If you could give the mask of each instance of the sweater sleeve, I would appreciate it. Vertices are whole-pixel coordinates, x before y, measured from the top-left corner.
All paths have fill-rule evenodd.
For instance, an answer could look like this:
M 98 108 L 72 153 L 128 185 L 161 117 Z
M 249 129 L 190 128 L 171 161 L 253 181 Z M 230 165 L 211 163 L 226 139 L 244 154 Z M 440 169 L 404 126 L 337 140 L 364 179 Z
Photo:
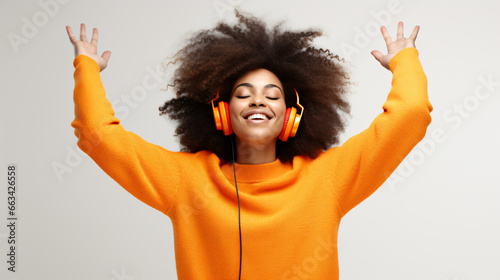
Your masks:
M 89 57 L 84 55 L 78 55 L 74 60 L 73 64 L 75 68 L 74 76 L 75 82 L 74 97 L 75 111 L 75 118 L 71 125 L 78 140 L 77 144 L 79 148 L 87 154 L 98 164 L 100 168 L 130 193 L 143 202 L 165 214 L 176 198 L 176 188 L 179 184 L 181 168 L 178 163 L 183 153 L 169 151 L 159 146 L 150 143 L 133 133 L 125 130 L 118 119 L 114 116 L 114 111 L 106 95 L 100 76 L 100 69 L 97 63 Z
M 324 154 L 328 159 L 329 169 L 334 176 L 329 178 L 334 190 L 338 197 L 340 206 L 345 214 L 373 193 L 376 189 L 382 185 L 409 153 L 424 137 L 428 126 L 431 122 L 431 113 L 433 108 L 429 101 L 427 91 L 427 80 L 418 57 L 418 52 L 416 48 L 406 48 L 396 54 L 389 63 L 389 68 L 393 74 L 392 87 L 383 106 L 383 112 L 378 115 L 367 129 L 347 140 L 343 145 L 328 150 Z

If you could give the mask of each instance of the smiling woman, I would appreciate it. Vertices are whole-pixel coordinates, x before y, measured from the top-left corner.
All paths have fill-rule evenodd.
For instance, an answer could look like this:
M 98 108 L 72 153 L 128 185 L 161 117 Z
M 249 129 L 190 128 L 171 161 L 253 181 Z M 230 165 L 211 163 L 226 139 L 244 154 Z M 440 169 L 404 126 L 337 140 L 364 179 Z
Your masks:
M 430 113 L 433 109 L 427 94 L 427 81 L 414 44 L 419 28 L 415 28 L 409 38 L 404 38 L 402 21 L 398 24 L 397 39 L 393 42 L 385 27 L 380 28 L 388 49 L 387 55 L 372 50 L 373 57 L 393 73 L 392 87 L 382 111 L 367 129 L 349 139 L 339 147 L 332 148 L 344 126 L 340 115 L 349 111 L 349 105 L 344 99 L 348 84 L 348 79 L 336 56 L 328 51 L 311 46 L 312 39 L 320 35 L 319 31 L 286 31 L 277 26 L 270 32 L 260 20 L 237 13 L 239 21 L 234 27 L 220 22 L 213 30 L 205 30 L 194 36 L 174 58 L 181 62 L 174 75 L 176 97 L 161 106 L 159 112 L 179 121 L 177 131 L 185 151 L 173 152 L 148 142 L 123 128 L 106 96 L 99 74 L 106 67 L 111 53 L 97 54 L 97 28 L 93 31 L 92 42 L 87 42 L 85 24 L 81 26 L 79 41 L 68 26 L 67 31 L 76 53 L 73 63 L 75 67 L 75 119 L 71 124 L 78 139 L 78 146 L 86 153 L 112 178 L 135 197 L 168 216 L 173 226 L 178 279 L 339 279 L 337 240 L 340 221 L 350 210 L 372 194 L 390 175 L 412 149 L 424 136 L 431 121 Z M 233 137 L 237 153 L 232 161 Z M 99 134 L 99 142 L 91 138 Z
M 286 103 L 286 108 L 296 107 L 297 102 L 294 88 L 301 97 L 301 104 L 315 114 L 305 114 L 301 120 L 302 125 L 292 141 L 276 141 L 274 147 L 265 150 L 276 154 L 266 156 L 264 161 L 258 160 L 259 156 L 250 161 L 242 158 L 242 148 L 248 155 L 263 149 L 262 145 L 254 148 L 246 143 L 239 147 L 236 162 L 243 163 L 264 163 L 277 158 L 284 162 L 291 162 L 296 155 L 306 155 L 312 158 L 317 157 L 321 152 L 338 143 L 339 135 L 345 127 L 343 116 L 351 111 L 346 96 L 350 84 L 348 76 L 338 56 L 325 49 L 315 47 L 312 43 L 313 39 L 322 35 L 320 30 L 291 31 L 282 28 L 282 24 L 275 26 L 272 30 L 268 30 L 264 22 L 254 17 L 243 15 L 236 11 L 239 22 L 233 27 L 221 22 L 212 30 L 202 30 L 190 38 L 187 45 L 178 52 L 173 60 L 180 63 L 174 74 L 176 97 L 159 108 L 161 115 L 166 114 L 172 119 L 179 121 L 176 132 L 185 151 L 194 153 L 205 150 L 213 151 L 224 162 L 232 162 L 231 145 L 231 138 L 235 138 L 239 143 L 238 134 L 228 137 L 213 130 L 211 106 L 206 107 L 219 91 L 222 101 L 229 103 L 235 86 L 238 79 L 257 69 L 265 69 L 273 75 L 280 87 Z
M 276 142 L 278 137 L 282 130 L 286 111 L 285 97 L 282 89 L 283 87 L 278 77 L 268 70 L 264 69 L 259 69 L 248 72 L 238 79 L 235 83 L 229 104 L 229 108 L 231 123 L 236 139 L 237 155 L 238 163 L 255 164 L 271 162 L 276 161 Z

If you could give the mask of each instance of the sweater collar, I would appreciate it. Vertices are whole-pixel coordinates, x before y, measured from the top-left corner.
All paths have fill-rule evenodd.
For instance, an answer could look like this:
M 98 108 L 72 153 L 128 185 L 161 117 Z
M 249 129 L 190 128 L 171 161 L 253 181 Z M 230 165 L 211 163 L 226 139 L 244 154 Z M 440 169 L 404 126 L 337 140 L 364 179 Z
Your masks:
M 250 183 L 254 183 L 265 182 L 278 178 L 284 175 L 293 169 L 292 164 L 288 163 L 282 163 L 278 158 L 274 161 L 269 163 L 259 164 L 241 164 L 235 163 L 234 168 L 236 173 L 236 177 L 238 182 Z M 234 178 L 233 167 L 232 163 L 227 163 L 220 167 L 224 175 L 228 180 L 234 182 Z

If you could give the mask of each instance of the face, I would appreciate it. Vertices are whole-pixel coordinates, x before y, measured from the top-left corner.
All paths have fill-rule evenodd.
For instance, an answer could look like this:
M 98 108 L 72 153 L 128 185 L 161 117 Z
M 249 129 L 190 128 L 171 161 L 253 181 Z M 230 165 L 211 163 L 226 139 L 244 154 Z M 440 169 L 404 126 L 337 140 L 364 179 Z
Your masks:
M 232 128 L 238 140 L 258 144 L 262 144 L 275 143 L 277 138 L 281 132 L 283 125 L 286 108 L 283 87 L 277 76 L 268 70 L 264 69 L 256 69 L 245 74 L 237 80 L 233 86 L 229 107 Z

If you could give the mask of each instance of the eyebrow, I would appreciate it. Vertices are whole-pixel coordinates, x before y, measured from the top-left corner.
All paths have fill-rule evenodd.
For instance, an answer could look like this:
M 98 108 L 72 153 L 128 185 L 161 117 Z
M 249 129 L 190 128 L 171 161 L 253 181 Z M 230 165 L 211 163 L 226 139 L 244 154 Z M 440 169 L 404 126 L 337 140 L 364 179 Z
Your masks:
M 254 86 L 250 83 L 244 83 L 240 84 L 233 89 L 233 94 L 234 92 L 238 87 L 242 86 L 251 87 L 249 88 L 254 88 Z M 265 89 L 274 87 L 278 88 L 283 94 L 283 90 L 278 86 L 274 84 L 268 84 L 264 86 Z

